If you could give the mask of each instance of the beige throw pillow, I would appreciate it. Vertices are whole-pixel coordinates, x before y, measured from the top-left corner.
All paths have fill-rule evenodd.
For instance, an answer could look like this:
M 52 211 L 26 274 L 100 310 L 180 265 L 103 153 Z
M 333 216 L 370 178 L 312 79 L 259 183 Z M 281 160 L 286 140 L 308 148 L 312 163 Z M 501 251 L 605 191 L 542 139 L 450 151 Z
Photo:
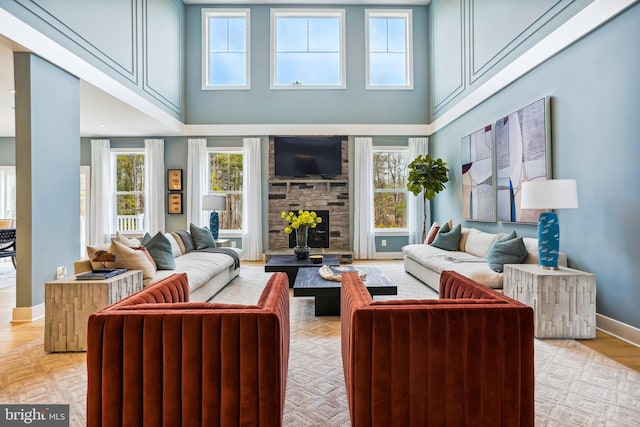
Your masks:
M 96 252 L 101 250 L 104 251 L 114 252 L 111 249 L 111 244 L 101 244 L 103 245 L 91 246 L 87 246 L 87 255 L 91 264 L 92 270 L 104 269 L 123 268 L 124 266 L 119 263 L 117 256 L 115 262 L 107 262 L 103 264 L 102 262 L 92 261 L 95 257 Z
M 117 232 L 115 240 L 131 248 L 135 248 L 141 246 L 141 243 L 139 239 L 135 238 L 129 238 Z
M 111 252 L 116 255 L 116 262 L 129 270 L 142 270 L 144 279 L 152 279 L 156 272 L 156 267 L 146 248 L 142 247 L 136 248 L 131 248 L 117 241 L 113 241 L 111 245 Z

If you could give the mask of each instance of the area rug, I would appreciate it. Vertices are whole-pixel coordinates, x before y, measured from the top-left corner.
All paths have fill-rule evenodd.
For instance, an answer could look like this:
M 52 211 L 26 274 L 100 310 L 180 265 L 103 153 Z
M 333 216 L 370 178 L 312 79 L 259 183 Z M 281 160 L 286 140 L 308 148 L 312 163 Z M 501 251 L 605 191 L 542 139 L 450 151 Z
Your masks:
M 536 426 L 640 426 L 640 374 L 572 340 L 535 340 L 536 395 L 535 400 Z M 340 351 L 340 325 L 338 317 L 315 317 L 313 299 L 291 297 L 291 346 L 284 419 L 284 426 L 350 426 Z M 23 346 L 13 352 L 0 357 L 0 403 L 66 403 L 70 404 L 71 426 L 85 426 L 86 367 L 84 353 L 48 354 L 43 351 L 43 340 L 39 339 Z M 269 275 L 258 265 L 242 265 L 241 274 L 213 299 L 219 301 L 245 303 L 255 303 Z M 399 296 L 375 298 L 436 298 L 437 294 L 403 271 L 401 262 L 374 263 L 399 285 Z

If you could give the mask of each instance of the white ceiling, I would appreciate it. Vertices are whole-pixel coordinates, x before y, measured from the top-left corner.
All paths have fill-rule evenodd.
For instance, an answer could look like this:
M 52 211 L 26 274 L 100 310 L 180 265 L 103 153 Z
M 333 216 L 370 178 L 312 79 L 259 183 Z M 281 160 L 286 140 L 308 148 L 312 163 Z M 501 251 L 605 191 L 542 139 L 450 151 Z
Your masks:
M 223 4 L 227 5 L 250 4 L 262 5 L 271 4 L 293 4 L 297 5 L 301 4 L 318 5 L 375 5 L 380 6 L 384 5 L 395 6 L 424 6 L 429 4 L 430 0 L 346 0 L 342 1 L 328 0 L 306 0 L 302 1 L 288 0 L 255 0 L 251 1 L 243 0 L 183 0 L 183 4 Z

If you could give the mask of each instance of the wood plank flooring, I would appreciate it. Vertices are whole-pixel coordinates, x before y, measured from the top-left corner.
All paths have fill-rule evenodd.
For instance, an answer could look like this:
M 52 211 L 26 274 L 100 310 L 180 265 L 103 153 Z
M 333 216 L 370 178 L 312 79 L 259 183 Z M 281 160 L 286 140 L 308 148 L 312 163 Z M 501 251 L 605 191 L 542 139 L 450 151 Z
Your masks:
M 44 335 L 44 318 L 28 323 L 11 323 L 12 310 L 15 305 L 15 285 L 10 287 L 0 288 L 0 355 L 10 352 L 16 348 Z M 592 340 L 579 340 L 579 342 L 630 368 L 640 372 L 640 348 L 600 331 L 597 331 L 596 338 Z

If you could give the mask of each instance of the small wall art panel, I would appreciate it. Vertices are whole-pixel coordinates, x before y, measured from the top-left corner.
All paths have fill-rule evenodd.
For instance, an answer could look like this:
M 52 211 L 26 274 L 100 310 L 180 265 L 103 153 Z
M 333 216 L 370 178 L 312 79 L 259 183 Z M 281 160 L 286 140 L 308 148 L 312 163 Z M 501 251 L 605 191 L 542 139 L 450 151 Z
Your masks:
M 494 174 L 494 162 L 493 125 L 488 126 L 462 138 L 462 177 L 463 217 L 468 220 L 487 221 L 492 222 L 496 220 Z
M 496 138 L 497 196 L 498 220 L 510 222 L 537 223 L 541 210 L 520 210 L 521 191 L 522 183 L 526 181 L 543 180 L 551 178 L 551 163 L 549 113 L 549 97 L 538 100 L 497 121 L 495 126 Z

